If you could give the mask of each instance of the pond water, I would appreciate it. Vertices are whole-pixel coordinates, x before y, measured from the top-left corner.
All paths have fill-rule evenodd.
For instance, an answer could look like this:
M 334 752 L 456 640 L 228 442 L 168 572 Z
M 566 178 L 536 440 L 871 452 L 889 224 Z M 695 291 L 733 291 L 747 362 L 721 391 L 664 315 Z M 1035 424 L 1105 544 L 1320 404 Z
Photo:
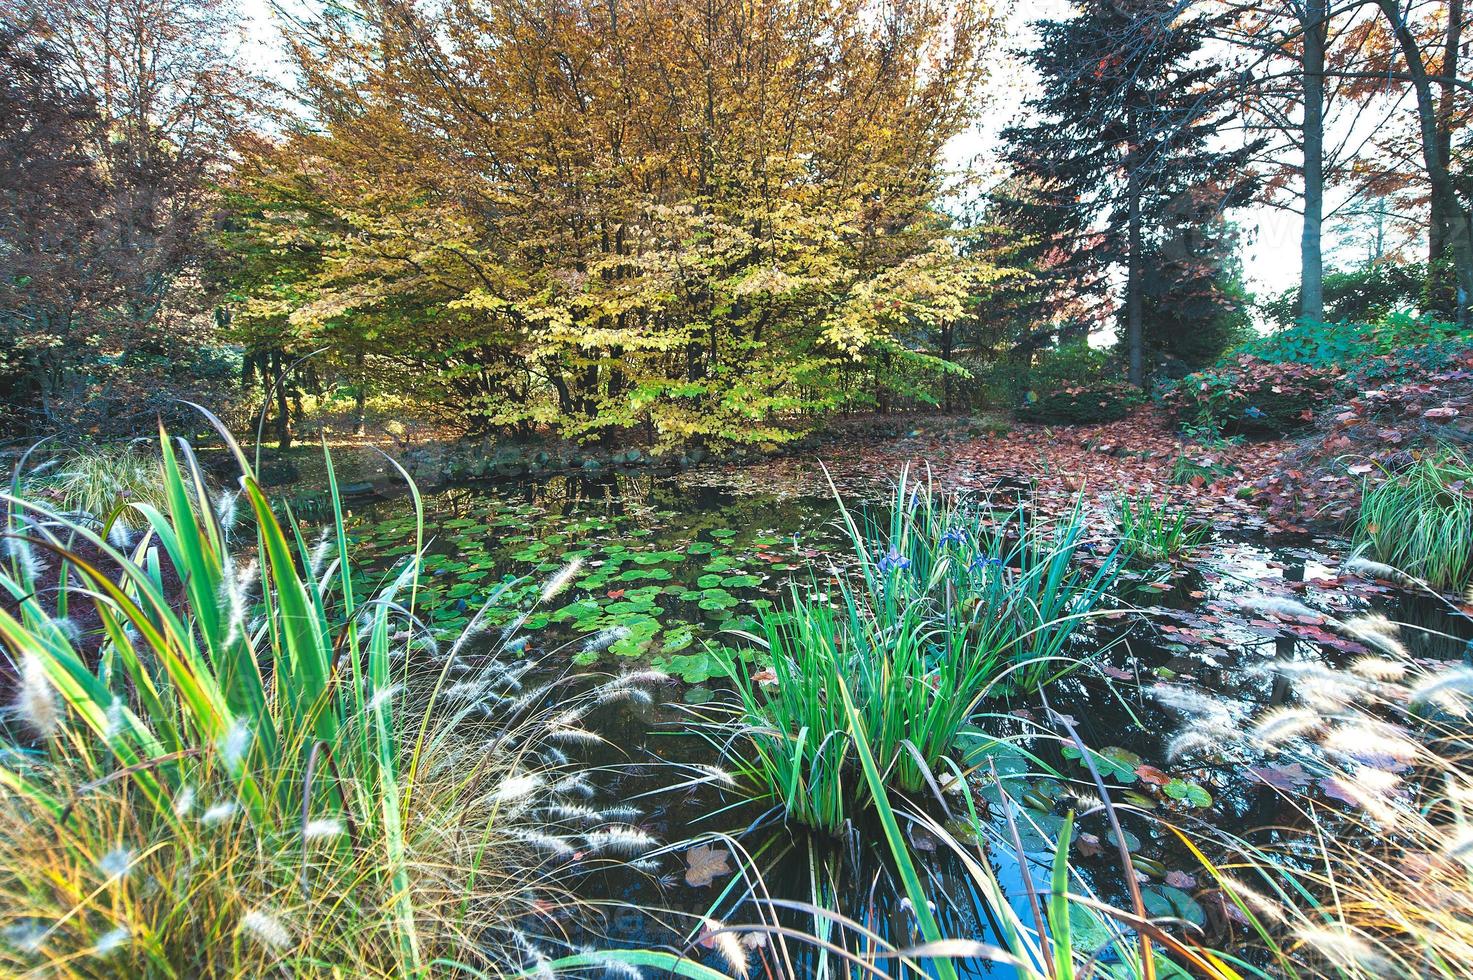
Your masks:
M 631 802 L 646 812 L 640 825 L 669 843 L 694 840 L 751 855 L 748 873 L 735 858 L 707 887 L 685 881 L 689 852 L 669 851 L 652 874 L 596 872 L 579 890 L 623 903 L 584 938 L 597 945 L 663 946 L 716 957 L 692 942 L 706 916 L 735 924 L 761 920 L 754 897 L 839 908 L 897 946 L 916 942 L 913 917 L 888 869 L 879 828 L 861 825 L 836 840 L 784 826 L 780 815 L 704 777 L 701 767 L 720 764 L 715 735 L 691 734 L 691 720 L 712 715 L 725 701 L 723 658 L 755 659 L 743 636 L 791 590 L 821 596 L 847 550 L 834 523 L 836 504 L 823 483 L 765 489 L 747 473 L 661 475 L 647 472 L 449 489 L 426 498 L 427 585 L 419 601 L 434 629 L 454 635 L 487 603 L 493 635 L 525 637 L 531 655 L 556 672 L 577 665 L 605 671 L 649 663 L 675 677 L 653 705 L 610 707 L 595 722 L 609 743 L 584 761 L 604 774 L 601 789 L 610 801 Z M 1418 657 L 1459 658 L 1472 631 L 1437 604 L 1337 573 L 1346 546 L 1332 539 L 1269 541 L 1220 530 L 1189 562 L 1136 572 L 1117 587 L 1112 613 L 1077 637 L 1073 652 L 1088 664 L 1049 687 L 1049 705 L 1068 716 L 1085 744 L 1110 760 L 1111 790 L 1142 811 L 1121 810 L 1133 852 L 1156 863 L 1145 884 L 1155 911 L 1203 918 L 1189 875 L 1190 862 L 1158 819 L 1293 836 L 1297 811 L 1230 753 L 1205 765 L 1172 766 L 1168 744 L 1182 727 L 1181 698 L 1208 697 L 1243 716 L 1287 698 L 1284 663 L 1338 663 L 1365 651 L 1312 620 L 1268 616 L 1244 602 L 1261 595 L 1292 599 L 1339 618 L 1374 608 L 1429 628 L 1412 634 Z M 1015 799 L 1029 789 L 1031 805 L 1010 808 L 1023 830 L 1025 860 L 1008 848 L 991 847 L 985 857 L 1023 920 L 1032 923 L 1023 884 L 1025 869 L 1046 889 L 1052 833 L 1061 825 L 1067 779 L 1024 776 L 1015 754 L 997 760 Z M 911 838 L 946 934 L 998 943 L 991 912 L 956 859 L 923 832 Z M 1081 784 L 1089 779 L 1033 698 L 992 705 L 978 725 Z M 360 573 L 369 587 L 413 549 L 414 518 L 406 498 L 358 507 L 350 521 L 353 538 L 373 559 Z M 1077 865 L 1103 900 L 1124 903 L 1126 887 L 1101 814 L 1078 825 L 1101 845 L 1075 855 Z M 762 954 L 779 975 L 846 975 L 809 945 L 794 942 Z M 543 602 L 539 594 L 551 577 L 573 560 L 582 564 L 567 590 Z M 1147 792 L 1135 769 L 1169 775 L 1179 792 Z M 774 914 L 785 925 L 812 933 L 816 919 L 791 907 Z M 960 964 L 964 976 L 1009 976 L 1011 970 L 978 960 Z M 852 934 L 843 944 L 864 951 Z

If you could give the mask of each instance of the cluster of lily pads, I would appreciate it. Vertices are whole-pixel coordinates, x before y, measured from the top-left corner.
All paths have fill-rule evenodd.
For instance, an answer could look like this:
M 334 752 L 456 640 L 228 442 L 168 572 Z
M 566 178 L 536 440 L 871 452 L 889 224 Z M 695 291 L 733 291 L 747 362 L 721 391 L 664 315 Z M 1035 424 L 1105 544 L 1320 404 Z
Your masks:
M 788 526 L 758 529 L 726 527 L 719 509 L 696 521 L 646 505 L 612 513 L 595 501 L 559 507 L 482 492 L 469 495 L 450 493 L 430 502 L 445 509 L 423 563 L 426 577 L 417 600 L 435 631 L 449 637 L 464 629 L 492 594 L 497 597 L 482 619 L 493 627 L 512 627 L 547 647 L 569 644 L 574 662 L 587 665 L 604 658 L 638 659 L 694 685 L 722 673 L 722 658 L 735 652 L 724 644 L 723 633 L 754 630 L 759 616 L 772 609 L 773 580 L 803 568 L 817 552 L 805 542 L 820 538 L 827 514 L 789 503 L 780 515 Z M 355 540 L 377 561 L 362 577 L 382 575 L 413 546 L 404 542 L 411 516 L 398 514 L 377 520 L 364 520 L 353 529 Z M 544 602 L 541 593 L 548 579 L 571 566 L 577 570 L 566 590 Z

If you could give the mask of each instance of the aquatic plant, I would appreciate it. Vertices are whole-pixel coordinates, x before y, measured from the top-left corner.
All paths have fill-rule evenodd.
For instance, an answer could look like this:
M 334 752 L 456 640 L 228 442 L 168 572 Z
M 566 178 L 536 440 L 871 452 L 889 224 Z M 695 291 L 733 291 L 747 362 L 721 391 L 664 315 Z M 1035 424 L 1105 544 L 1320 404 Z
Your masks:
M 237 456 L 250 531 L 232 529 L 187 446 L 161 436 L 165 507 L 132 503 L 147 530 L 131 548 L 115 547 L 91 526 L 21 498 L 18 479 L 5 498 L 7 559 L 0 568 L 0 639 L 20 667 L 10 720 L 14 738 L 0 761 L 0 963 L 5 971 L 143 975 L 423 975 L 431 963 L 452 961 L 490 972 L 557 971 L 566 951 L 529 937 L 568 900 L 558 883 L 575 856 L 584 870 L 640 851 L 624 811 L 606 813 L 588 805 L 591 787 L 558 746 L 594 739 L 581 720 L 598 703 L 643 694 L 639 676 L 588 681 L 579 695 L 565 677 L 530 687 L 530 664 L 487 653 L 476 644 L 487 625 L 477 617 L 448 649 L 438 647 L 415 615 L 423 532 L 417 494 L 412 547 L 400 566 L 372 591 L 357 590 L 330 457 L 328 477 L 336 522 L 312 547 L 304 527 L 273 513 L 245 459 L 221 429 Z M 84 634 L 72 622 L 90 604 L 99 627 Z M 689 976 L 692 964 L 666 954 L 662 963 Z
M 1190 510 L 1172 508 L 1165 499 L 1158 501 L 1150 494 L 1120 497 L 1118 516 L 1121 554 L 1130 562 L 1146 564 L 1173 560 L 1205 543 L 1211 536 L 1210 527 L 1194 522 Z
M 1121 980 L 1151 980 L 1195 975 L 1215 980 L 1239 980 L 1238 962 L 1203 946 L 1196 937 L 1180 934 L 1176 909 L 1152 909 L 1137 881 L 1116 810 L 1096 769 L 1086 762 L 1098 797 L 1078 791 L 1067 814 L 1044 826 L 1011 798 L 1020 787 L 1014 778 L 1000 778 L 998 768 L 985 752 L 965 767 L 947 759 L 942 807 L 949 800 L 963 807 L 944 821 L 893 793 L 878 758 L 868 748 L 871 742 L 865 720 L 842 677 L 833 690 L 855 749 L 860 777 L 872 794 L 885 845 L 915 921 L 919 943 L 899 949 L 841 910 L 811 910 L 825 921 L 879 949 L 879 959 L 898 962 L 919 973 L 953 980 L 959 975 L 955 959 L 1003 964 L 1024 980 L 1057 980 L 1094 975 Z M 1069 858 L 1075 835 L 1077 809 L 1101 811 L 1111 827 L 1132 899 L 1131 908 L 1117 908 L 1101 900 Z M 971 902 L 976 895 L 987 904 L 1001 945 L 968 936 L 946 936 L 940 924 L 938 908 L 959 899 Z M 953 879 L 945 892 L 933 887 L 937 879 L 924 873 L 911 843 L 920 837 L 952 856 L 962 870 L 964 886 Z M 1009 895 L 998 877 L 994 857 L 1001 852 L 1013 852 L 1023 870 L 1025 896 Z M 1035 860 L 1048 868 L 1046 885 L 1035 882 L 1029 869 Z M 1068 731 L 1067 741 L 1084 750 L 1066 719 L 1055 716 Z M 1024 844 L 1025 834 L 1042 845 L 1044 854 Z M 1011 750 L 1007 743 L 991 739 L 989 749 Z M 842 939 L 829 941 L 829 949 L 844 950 Z M 1019 897 L 1027 899 L 1023 913 L 1016 906 Z
M 1112 553 L 1092 573 L 1079 567 L 1085 525 L 1079 508 L 1056 525 L 1034 524 L 1022 505 L 993 512 L 978 502 L 953 500 L 901 473 L 887 516 L 857 521 L 840 499 L 840 513 L 858 565 L 853 582 L 841 573 L 832 587 L 837 603 L 808 599 L 795 587 L 785 610 L 763 616 L 761 637 L 751 637 L 765 648 L 772 666 L 750 677 L 740 661 L 729 657 L 752 774 L 796 821 L 832 831 L 841 826 L 853 804 L 867 796 L 856 769 L 854 735 L 835 692 L 842 685 L 850 694 L 885 781 L 911 793 L 933 785 L 941 762 L 982 703 L 994 695 L 1033 690 L 1078 665 L 1064 653 L 1067 643 L 1103 597 L 1118 568 Z
M 1459 450 L 1447 448 L 1416 461 L 1404 471 L 1389 473 L 1384 481 L 1364 489 L 1354 539 L 1373 558 L 1423 580 L 1436 588 L 1463 588 L 1473 579 L 1473 490 L 1473 466 Z

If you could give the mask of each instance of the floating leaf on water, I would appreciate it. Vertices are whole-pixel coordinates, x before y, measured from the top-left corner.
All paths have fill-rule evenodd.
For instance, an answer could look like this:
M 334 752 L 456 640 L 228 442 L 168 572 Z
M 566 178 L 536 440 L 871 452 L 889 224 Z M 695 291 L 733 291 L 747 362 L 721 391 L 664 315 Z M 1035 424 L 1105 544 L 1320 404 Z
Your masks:
M 715 878 L 731 874 L 732 870 L 728 864 L 729 851 L 722 848 L 714 848 L 707 845 L 697 845 L 686 852 L 687 868 L 685 879 L 691 887 L 703 887 L 711 885 Z
M 1213 799 L 1210 793 L 1196 782 L 1179 779 L 1172 779 L 1162 786 L 1164 794 L 1173 799 L 1185 802 L 1196 807 L 1208 807 L 1212 805 Z
M 1142 901 L 1147 912 L 1152 918 L 1169 917 L 1184 920 L 1200 927 L 1205 924 L 1205 914 L 1200 904 L 1183 890 L 1166 884 L 1153 884 L 1141 888 Z

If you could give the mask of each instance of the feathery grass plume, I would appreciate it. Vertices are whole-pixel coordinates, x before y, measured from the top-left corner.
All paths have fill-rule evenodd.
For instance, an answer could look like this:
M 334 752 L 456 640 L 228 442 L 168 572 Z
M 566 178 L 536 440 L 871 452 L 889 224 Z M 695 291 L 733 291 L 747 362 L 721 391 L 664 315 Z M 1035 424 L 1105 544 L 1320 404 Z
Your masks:
M 652 835 L 631 826 L 612 826 L 607 828 L 589 832 L 583 836 L 588 850 L 595 852 L 608 852 L 633 856 L 638 856 L 655 847 L 658 842 Z
M 293 943 L 292 933 L 280 918 L 260 909 L 253 909 L 245 914 L 240 921 L 240 929 L 256 940 L 279 952 L 290 948 Z
M 236 720 L 221 739 L 218 746 L 219 751 L 226 764 L 233 769 L 242 765 L 254 742 L 254 736 L 248 725 L 242 720 Z
M 1341 969 L 1374 976 L 1396 976 L 1399 972 L 1392 961 L 1363 938 L 1353 934 L 1343 926 L 1302 926 L 1294 930 L 1294 935 L 1299 941 L 1312 948 L 1328 961 Z
M 1400 584 L 1415 583 L 1416 579 L 1404 572 L 1386 563 L 1372 560 L 1361 556 L 1357 556 L 1347 560 L 1342 566 L 1342 570 L 1365 578 L 1380 579 Z
M 492 799 L 502 802 L 507 802 L 523 799 L 531 795 L 544 784 L 544 779 L 540 774 L 530 773 L 515 773 L 503 779 L 492 794 Z
M 1379 649 L 1383 652 L 1402 659 L 1407 658 L 1407 651 L 1400 639 L 1400 628 L 1382 614 L 1373 613 L 1360 615 L 1340 624 L 1340 628 L 1348 635 L 1368 645 Z
M 131 849 L 117 848 L 110 851 L 97 861 L 97 869 L 106 878 L 117 878 L 127 875 L 131 869 L 134 858 L 134 853 Z
M 1429 704 L 1433 704 L 1446 711 L 1461 716 L 1466 713 L 1466 707 L 1463 703 L 1473 692 L 1473 669 L 1465 666 L 1456 666 L 1427 674 L 1410 691 L 1410 702 L 1413 707 Z
M 233 801 L 225 801 L 216 804 L 206 809 L 201 816 L 201 822 L 207 826 L 217 826 L 230 821 L 236 816 L 240 809 L 239 804 Z
M 747 977 L 749 970 L 749 956 L 738 935 L 728 930 L 724 924 L 718 920 L 706 918 L 703 922 L 702 934 L 700 940 L 702 945 L 715 949 L 727 963 L 729 969 L 739 977 Z
M 335 839 L 341 836 L 343 832 L 343 825 L 340 820 L 333 818 L 319 818 L 308 821 L 305 825 L 302 834 L 303 839 L 310 842 Z
M 544 584 L 539 597 L 541 602 L 546 603 L 563 592 L 577 576 L 583 567 L 583 558 L 575 558 L 560 569 Z
M 1397 726 L 1371 719 L 1335 724 L 1323 734 L 1319 741 L 1327 753 L 1375 768 L 1385 768 L 1389 766 L 1407 766 L 1416 761 L 1422 753 L 1422 747 L 1412 740 Z
M 172 808 L 174 815 L 182 817 L 188 814 L 193 809 L 196 799 L 196 792 L 193 786 L 186 784 L 176 796 Z
M 1236 877 L 1220 873 L 1217 880 L 1220 885 L 1255 913 L 1277 923 L 1285 923 L 1289 921 L 1288 910 L 1284 904 L 1263 894 Z
M 15 535 L 8 535 L 3 538 L 5 555 L 19 566 L 21 578 L 34 580 L 42 575 L 46 567 L 38 556 L 30 541 L 23 537 Z
M 585 653 L 600 652 L 622 639 L 626 638 L 630 633 L 629 628 L 624 626 L 611 626 L 601 630 L 585 641 L 582 648 Z
M 15 713 L 30 732 L 41 738 L 49 738 L 58 731 L 62 718 L 62 710 L 58 696 L 47 674 L 45 666 L 35 654 L 28 652 L 23 655 L 20 667 L 20 681 L 14 707 Z
M 553 834 L 524 827 L 516 829 L 513 834 L 517 839 L 535 848 L 549 853 L 558 857 L 571 857 L 577 852 L 577 848 L 566 838 Z
M 226 614 L 227 630 L 222 646 L 229 647 L 242 638 L 251 604 L 251 592 L 254 587 L 258 573 L 258 565 L 254 560 L 247 562 L 243 570 L 238 571 L 233 560 L 223 562 L 223 574 L 220 590 L 220 603 Z
M 1165 756 L 1168 761 L 1175 762 L 1186 757 L 1199 754 L 1212 754 L 1221 750 L 1223 746 L 1221 738 L 1216 735 L 1201 731 L 1192 730 L 1180 732 L 1169 740 L 1165 749 Z
M 1261 716 L 1254 724 L 1251 730 L 1253 740 L 1263 748 L 1273 748 L 1280 744 L 1316 731 L 1324 724 L 1319 713 L 1307 709 L 1279 707 Z
M 1400 680 L 1407 675 L 1406 665 L 1380 657 L 1368 656 L 1356 659 L 1350 666 L 1350 670 L 1357 675 L 1370 680 L 1385 682 L 1391 682 Z
M 1267 614 L 1283 618 L 1309 619 L 1319 621 L 1325 620 L 1329 617 L 1297 600 L 1280 596 L 1259 595 L 1242 597 L 1238 602 L 1239 607 L 1248 612 Z

